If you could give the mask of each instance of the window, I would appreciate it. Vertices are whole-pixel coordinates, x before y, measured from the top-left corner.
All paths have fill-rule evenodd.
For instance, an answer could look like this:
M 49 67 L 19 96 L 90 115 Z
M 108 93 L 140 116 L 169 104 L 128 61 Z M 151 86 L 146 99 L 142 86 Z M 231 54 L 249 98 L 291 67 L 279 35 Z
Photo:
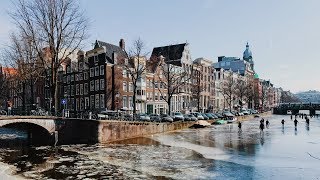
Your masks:
M 123 107 L 128 107 L 127 104 L 127 97 L 125 96 L 123 96 L 122 103 L 123 103 Z
M 69 64 L 67 67 L 67 73 L 70 73 L 71 72 L 71 68 Z
M 105 86 L 104 79 L 100 79 L 100 90 L 104 90 L 105 88 Z
M 69 85 L 70 81 L 70 75 L 68 75 L 67 78 L 67 82 Z
M 67 93 L 67 86 L 64 86 L 64 95 L 68 94 Z
M 90 77 L 94 77 L 94 68 L 90 68 Z
M 100 94 L 100 108 L 105 108 L 105 101 L 104 94 Z
M 80 98 L 80 110 L 83 111 L 84 109 L 84 99 L 82 98 Z
M 127 83 L 125 82 L 123 82 L 123 91 L 126 92 L 127 92 Z
M 100 65 L 100 75 L 104 75 L 104 65 Z
M 155 99 L 157 102 L 158 98 L 158 93 L 155 93 Z
M 83 95 L 83 84 L 80 84 L 80 95 Z
M 88 83 L 85 83 L 84 86 L 84 95 L 87 95 L 88 93 Z
M 98 63 L 99 61 L 98 56 L 94 56 L 94 63 Z
M 79 95 L 79 84 L 77 84 L 76 87 L 76 95 Z
M 129 92 L 133 92 L 133 85 L 130 81 L 129 86 Z
M 100 103 L 99 98 L 99 94 L 96 94 L 95 97 L 95 108 L 99 108 Z
M 125 77 L 127 76 L 127 72 L 124 68 L 122 73 L 123 75 L 123 77 Z
M 89 97 L 85 97 L 85 109 L 88 109 L 89 107 Z
M 95 103 L 94 96 L 95 95 L 91 95 L 90 98 L 91 103 L 90 107 L 93 109 L 95 104 L 94 101 Z
M 142 95 L 141 92 L 141 90 L 137 90 L 137 95 Z
M 94 86 L 95 88 L 94 84 L 94 80 L 90 81 L 90 91 L 94 91 Z
M 82 72 L 83 68 L 83 62 L 80 62 L 79 65 L 79 71 Z
M 154 82 L 154 87 L 157 88 L 158 88 L 158 82 Z
M 95 69 L 95 76 L 99 76 L 99 66 L 96 66 Z
M 77 98 L 76 101 L 76 111 L 80 110 L 79 109 L 79 98 Z
M 133 97 L 131 95 L 129 98 L 129 107 L 133 107 Z
M 67 81 L 67 77 L 65 75 L 63 78 L 63 83 L 66 83 Z M 49 84 L 48 82 L 47 85 Z
M 71 74 L 71 75 L 70 79 L 71 77 L 70 81 L 73 82 L 74 80 L 74 74 Z
M 67 96 L 70 96 L 71 90 L 71 85 L 68 85 L 67 94 Z
M 70 107 L 71 110 L 74 110 L 74 98 L 71 98 Z
M 78 81 L 79 79 L 79 75 L 77 73 L 75 76 L 75 81 Z
M 74 96 L 74 85 L 71 85 L 70 92 L 71 96 Z
M 79 81 L 82 81 L 83 79 L 83 73 L 80 73 L 79 76 Z
M 88 78 L 88 73 L 86 72 L 84 72 L 84 80 L 87 80 Z
M 98 91 L 99 89 L 99 80 L 95 80 L 95 91 Z

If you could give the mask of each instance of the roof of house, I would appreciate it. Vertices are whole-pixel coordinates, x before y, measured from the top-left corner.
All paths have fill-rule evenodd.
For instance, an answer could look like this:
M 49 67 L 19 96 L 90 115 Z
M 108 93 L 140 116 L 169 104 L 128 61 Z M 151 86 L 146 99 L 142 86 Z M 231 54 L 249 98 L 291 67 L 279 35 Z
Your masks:
M 14 68 L 2 67 L 2 73 L 5 75 L 15 75 L 17 72 L 18 71 Z
M 127 53 L 118 46 L 108 43 L 101 41 L 96 40 L 95 44 L 94 49 L 104 46 L 106 49 L 106 55 L 107 59 L 110 63 L 114 63 L 113 57 L 113 53 L 115 52 L 119 55 L 126 58 L 128 57 Z
M 178 44 L 166 46 L 159 47 L 155 47 L 152 52 L 152 55 L 150 56 L 154 56 L 158 57 L 162 55 L 165 59 L 164 60 L 166 63 L 175 65 L 180 66 L 181 66 L 181 60 L 183 53 L 184 50 L 187 43 L 182 43 L 184 44 Z

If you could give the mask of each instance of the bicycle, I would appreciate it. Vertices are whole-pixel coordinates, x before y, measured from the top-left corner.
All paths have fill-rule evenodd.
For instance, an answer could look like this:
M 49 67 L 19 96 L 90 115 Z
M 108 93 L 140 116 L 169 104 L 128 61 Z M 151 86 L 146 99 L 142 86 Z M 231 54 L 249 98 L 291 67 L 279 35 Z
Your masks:
M 7 115 L 7 112 L 4 110 L 0 110 L 0 115 Z

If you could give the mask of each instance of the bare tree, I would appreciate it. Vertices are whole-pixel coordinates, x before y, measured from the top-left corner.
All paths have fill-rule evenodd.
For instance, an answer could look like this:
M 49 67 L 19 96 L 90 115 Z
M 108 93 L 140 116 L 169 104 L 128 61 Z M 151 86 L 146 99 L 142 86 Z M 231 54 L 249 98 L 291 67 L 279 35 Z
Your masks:
M 173 96 L 181 93 L 184 92 L 185 86 L 189 85 L 189 81 L 191 78 L 192 70 L 194 69 L 188 69 L 184 67 L 186 66 L 177 66 L 171 63 L 170 59 L 167 57 L 159 56 L 161 57 L 152 57 L 151 56 L 151 61 L 155 61 L 152 58 L 158 58 L 158 66 L 159 70 L 156 75 L 158 78 L 159 82 L 153 82 L 155 87 L 156 87 L 161 95 L 162 99 L 163 100 L 167 103 L 168 107 L 168 114 L 171 114 L 171 101 Z M 156 83 L 161 83 L 159 84 L 154 84 Z
M 246 84 L 246 86 L 245 97 L 248 102 L 248 107 L 251 108 L 252 108 L 252 104 L 254 101 L 256 95 L 258 95 L 258 92 L 255 92 L 254 86 L 254 82 L 253 81 L 249 79 Z
M 235 80 L 232 74 L 231 74 L 227 76 L 226 77 L 221 83 L 219 91 L 221 92 L 224 97 L 224 99 L 227 103 L 229 107 L 229 110 L 232 110 L 232 103 L 233 99 L 235 96 Z
M 204 86 L 201 82 L 201 80 L 203 77 L 203 72 L 201 70 L 202 65 L 200 63 L 197 63 L 193 64 L 193 70 L 191 80 L 192 80 L 191 87 L 192 96 L 193 100 L 197 103 L 197 111 L 200 112 L 200 103 L 201 93 L 205 90 Z
M 269 92 L 270 88 L 265 85 L 263 85 L 262 88 L 261 98 L 262 108 L 263 112 L 265 110 L 265 106 L 269 103 Z
M 0 66 L 1 70 L 0 68 L 0 93 L 1 91 L 0 96 L 0 107 L 1 109 L 5 107 L 5 103 L 6 103 L 9 97 L 9 80 L 6 76 L 6 72 L 4 72 L 5 68 L 4 70 L 2 66 Z
M 31 42 L 33 47 L 36 51 L 44 66 L 49 69 L 49 75 L 52 81 L 51 88 L 51 97 L 53 97 L 53 103 L 57 108 L 59 104 L 58 95 L 58 85 L 57 78 L 58 74 L 57 72 L 60 65 L 64 59 L 80 48 L 83 41 L 86 37 L 88 22 L 79 6 L 79 2 L 75 0 L 33 0 L 29 1 L 21 0 L 17 0 L 14 4 L 16 8 L 10 13 L 10 15 L 16 26 L 19 32 Z M 44 55 L 43 48 L 47 49 L 47 54 Z
M 3 59 L 7 66 L 14 69 L 17 72 L 13 74 L 8 74 L 11 76 L 10 79 L 11 81 L 15 82 L 16 86 L 14 87 L 10 87 L 10 89 L 14 90 L 18 96 L 22 101 L 22 109 L 25 113 L 27 103 L 34 104 L 35 91 L 34 86 L 37 82 L 39 78 L 41 78 L 44 71 L 42 64 L 37 57 L 37 53 L 29 40 L 21 35 L 11 34 L 10 38 L 11 42 L 3 51 Z
M 133 87 L 133 112 L 134 116 L 136 114 L 137 92 L 138 84 L 142 82 L 147 68 L 146 63 L 146 56 L 149 54 L 145 52 L 145 46 L 143 41 L 139 38 L 133 42 L 133 47 L 127 52 L 129 60 L 121 56 L 119 60 L 118 58 L 118 62 L 128 74 L 131 80 Z M 140 90 L 138 95 L 142 95 Z
M 241 106 L 243 106 L 243 103 L 246 99 L 246 94 L 248 89 L 247 87 L 247 83 L 244 79 L 240 78 L 238 79 L 237 80 L 235 84 L 235 95 L 238 99 L 239 97 L 240 103 L 241 101 Z

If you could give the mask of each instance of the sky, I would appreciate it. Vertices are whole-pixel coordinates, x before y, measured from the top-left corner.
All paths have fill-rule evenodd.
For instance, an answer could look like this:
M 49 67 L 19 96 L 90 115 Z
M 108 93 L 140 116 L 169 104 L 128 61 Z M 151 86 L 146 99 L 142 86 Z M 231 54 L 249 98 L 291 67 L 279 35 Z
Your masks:
M 275 86 L 294 92 L 309 90 L 320 90 L 320 82 L 317 74 L 320 69 L 320 19 L 320 0 L 270 0 L 266 1 L 258 0 L 163 0 L 159 1 L 141 0 L 78 0 L 90 21 L 89 37 L 86 41 L 87 46 L 85 50 L 89 50 L 96 39 L 117 45 L 121 38 L 125 39 L 126 47 L 129 48 L 134 40 L 141 38 L 146 45 L 146 52 L 152 52 L 153 47 L 163 46 L 172 44 L 188 42 L 193 60 L 202 56 L 216 62 L 218 56 L 224 56 L 241 57 L 247 42 L 249 43 L 253 56 L 256 71 L 262 79 L 271 80 Z M 0 9 L 0 49 L 8 43 L 8 36 L 15 28 L 6 12 L 13 9 L 10 1 L 2 1 Z

